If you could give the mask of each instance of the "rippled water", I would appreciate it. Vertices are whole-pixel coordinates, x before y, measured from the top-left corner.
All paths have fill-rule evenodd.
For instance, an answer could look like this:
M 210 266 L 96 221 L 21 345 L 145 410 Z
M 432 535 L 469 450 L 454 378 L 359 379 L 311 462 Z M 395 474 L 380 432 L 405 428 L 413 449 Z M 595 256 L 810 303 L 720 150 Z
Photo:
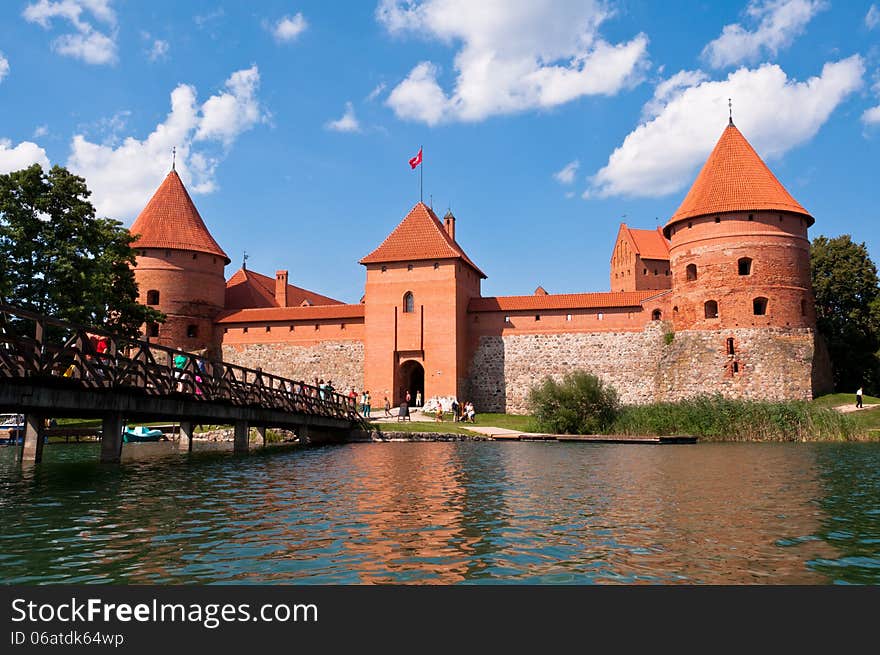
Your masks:
M 481 442 L 358 444 L 302 450 L 294 449 L 237 457 L 224 453 L 155 458 L 154 444 L 126 444 L 126 454 L 139 456 L 119 467 L 100 467 L 93 445 L 47 446 L 45 462 L 35 469 L 18 471 L 13 448 L 0 449 L 0 583 L 487 583 L 880 583 L 880 444 L 734 444 L 667 446 Z

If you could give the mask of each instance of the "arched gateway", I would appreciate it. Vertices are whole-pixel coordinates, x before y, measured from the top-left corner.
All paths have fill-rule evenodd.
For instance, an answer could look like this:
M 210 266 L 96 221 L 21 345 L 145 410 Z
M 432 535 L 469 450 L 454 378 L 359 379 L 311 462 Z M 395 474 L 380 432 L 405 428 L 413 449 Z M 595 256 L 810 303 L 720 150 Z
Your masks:
M 425 378 L 424 369 L 421 363 L 413 360 L 404 361 L 400 366 L 399 385 L 397 402 L 399 403 L 405 399 L 407 390 L 411 396 L 411 406 L 415 405 L 416 395 L 420 390 L 423 402 L 426 396 L 424 386 Z

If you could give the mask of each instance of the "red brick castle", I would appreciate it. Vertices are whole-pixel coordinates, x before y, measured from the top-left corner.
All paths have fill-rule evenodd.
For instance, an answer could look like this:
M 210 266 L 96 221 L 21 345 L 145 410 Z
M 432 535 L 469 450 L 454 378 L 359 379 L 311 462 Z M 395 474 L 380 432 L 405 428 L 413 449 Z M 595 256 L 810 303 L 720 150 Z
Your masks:
M 331 378 L 337 389 L 371 390 L 374 406 L 420 390 L 424 398 L 456 396 L 473 400 L 481 411 L 526 411 L 527 390 L 542 378 L 575 369 L 588 369 L 616 388 L 624 402 L 640 403 L 720 392 L 727 396 L 768 399 L 807 399 L 829 387 L 829 365 L 816 335 L 807 232 L 815 219 L 788 193 L 731 121 L 723 133 L 681 205 L 662 230 L 637 230 L 621 224 L 610 262 L 610 292 L 549 294 L 540 287 L 529 296 L 482 297 L 481 282 L 486 276 L 456 240 L 456 219 L 450 212 L 442 219 L 420 201 L 376 249 L 359 261 L 366 269 L 365 293 L 360 304 L 347 304 L 290 284 L 287 271 L 277 271 L 274 279 L 242 267 L 226 281 L 223 268 L 231 261 L 211 235 L 175 170 L 170 172 L 130 229 L 139 238 L 136 273 L 141 301 L 167 314 L 166 324 L 145 326 L 146 334 L 159 343 L 189 351 L 208 350 L 228 360 L 298 379 Z

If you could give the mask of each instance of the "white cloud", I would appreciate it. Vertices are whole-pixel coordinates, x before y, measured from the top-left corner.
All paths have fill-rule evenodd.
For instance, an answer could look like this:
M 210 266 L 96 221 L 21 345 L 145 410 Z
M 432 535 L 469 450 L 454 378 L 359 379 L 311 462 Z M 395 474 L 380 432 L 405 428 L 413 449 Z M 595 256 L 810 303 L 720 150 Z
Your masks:
M 259 82 L 259 73 L 256 66 L 232 74 L 226 82 L 226 90 L 212 96 L 202 104 L 198 104 L 196 88 L 182 83 L 171 92 L 171 111 L 143 141 L 130 136 L 118 143 L 94 143 L 81 133 L 74 136 L 67 165 L 73 171 L 86 178 L 98 214 L 120 219 L 131 219 L 140 211 L 170 168 L 172 146 L 177 148 L 177 170 L 192 193 L 209 193 L 217 189 L 215 177 L 216 168 L 236 137 L 259 122 L 264 114 L 255 95 Z
M 148 53 L 149 60 L 153 62 L 166 59 L 171 45 L 167 41 L 160 39 L 155 39 L 152 44 Z
M 308 24 L 302 13 L 298 13 L 293 16 L 285 16 L 274 23 L 271 27 L 271 31 L 276 40 L 280 42 L 291 42 L 297 39 L 307 28 Z
M 9 62 L 5 57 L 1 51 L 0 54 L 0 83 L 8 75 L 10 68 Z
M 734 98 L 734 121 L 762 157 L 769 158 L 780 157 L 791 149 L 813 137 L 839 104 L 862 85 L 864 66 L 861 56 L 855 55 L 841 61 L 826 63 L 820 75 L 801 82 L 789 78 L 778 65 L 765 64 L 755 69 L 741 68 L 720 81 L 695 81 L 694 85 L 681 88 L 659 103 L 656 98 L 648 103 L 645 121 L 631 132 L 611 155 L 607 163 L 593 178 L 585 196 L 658 196 L 679 191 L 691 181 L 719 137 L 727 118 L 728 98 Z
M 580 165 L 579 159 L 569 162 L 569 163 L 559 171 L 554 174 L 554 177 L 559 183 L 567 185 L 571 184 L 574 182 L 577 171 Z
M 387 86 L 385 82 L 380 82 L 368 95 L 366 99 L 369 103 L 373 101 L 385 90 Z
M 48 125 L 43 124 L 36 127 L 33 134 L 33 138 L 41 138 L 49 134 L 49 130 Z
M 399 117 L 433 125 L 443 121 L 478 121 L 493 115 L 556 106 L 586 95 L 612 95 L 638 80 L 646 63 L 647 37 L 641 33 L 628 42 L 612 45 L 601 38 L 598 26 L 612 14 L 601 0 L 448 0 L 382 0 L 376 10 L 377 18 L 392 35 L 413 34 L 460 46 L 454 60 L 456 76 L 453 90 L 447 94 L 438 81 L 439 68 L 431 61 L 419 62 L 388 97 L 387 103 Z
M 29 22 L 35 23 L 47 30 L 51 28 L 56 18 L 71 23 L 76 32 L 59 35 L 52 43 L 53 49 L 60 54 L 80 59 L 91 64 L 113 64 L 117 58 L 116 31 L 116 16 L 112 6 L 112 0 L 39 0 L 28 5 L 23 12 L 24 18 Z M 110 36 L 96 29 L 93 23 L 83 17 L 89 13 L 93 19 L 109 26 L 112 30 Z
M 341 132 L 356 132 L 360 131 L 360 125 L 355 113 L 351 102 L 346 102 L 346 108 L 342 117 L 336 120 L 329 121 L 325 125 L 326 129 Z
M 872 4 L 869 9 L 865 17 L 865 23 L 868 29 L 872 30 L 880 26 L 880 8 L 879 10 L 876 4 Z
M 28 141 L 24 141 L 13 147 L 11 141 L 7 139 L 0 139 L 0 175 L 25 168 L 35 163 L 39 163 L 44 169 L 50 168 L 50 163 L 44 149 L 35 143 Z
M 861 118 L 863 122 L 867 124 L 872 125 L 880 124 L 880 105 L 870 108 L 863 113 Z
M 810 20 L 818 13 L 829 6 L 824 0 L 750 0 L 745 11 L 748 17 L 758 25 L 751 31 L 737 23 L 725 25 L 720 36 L 703 49 L 703 56 L 713 68 L 721 68 L 744 62 L 755 62 L 766 52 L 775 56 L 779 50 L 790 45 L 796 37 L 803 33 Z

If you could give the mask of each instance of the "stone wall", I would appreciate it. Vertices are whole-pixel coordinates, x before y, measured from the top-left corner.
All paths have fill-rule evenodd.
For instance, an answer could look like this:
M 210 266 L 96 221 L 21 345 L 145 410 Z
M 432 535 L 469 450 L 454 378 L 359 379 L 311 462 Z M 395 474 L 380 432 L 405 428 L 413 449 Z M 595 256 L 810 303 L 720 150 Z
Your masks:
M 310 384 L 317 378 L 332 381 L 336 390 L 340 392 L 347 391 L 353 387 L 359 392 L 363 391 L 364 348 L 362 342 L 349 340 L 319 342 L 311 345 L 298 345 L 287 343 L 271 343 L 234 345 L 224 344 L 223 349 L 223 361 L 251 368 L 261 367 L 264 371 L 287 378 L 304 381 Z
M 827 366 L 822 356 L 816 357 L 815 332 L 805 328 L 743 328 L 730 330 L 670 332 L 668 323 L 651 322 L 640 332 L 614 332 L 481 336 L 471 367 L 470 390 L 478 411 L 493 412 L 528 413 L 527 395 L 530 388 L 547 376 L 561 378 L 564 373 L 579 369 L 592 373 L 616 389 L 623 404 L 640 404 L 718 393 L 726 396 L 767 400 L 807 399 L 827 385 Z M 728 339 L 733 339 L 733 354 L 728 353 Z

